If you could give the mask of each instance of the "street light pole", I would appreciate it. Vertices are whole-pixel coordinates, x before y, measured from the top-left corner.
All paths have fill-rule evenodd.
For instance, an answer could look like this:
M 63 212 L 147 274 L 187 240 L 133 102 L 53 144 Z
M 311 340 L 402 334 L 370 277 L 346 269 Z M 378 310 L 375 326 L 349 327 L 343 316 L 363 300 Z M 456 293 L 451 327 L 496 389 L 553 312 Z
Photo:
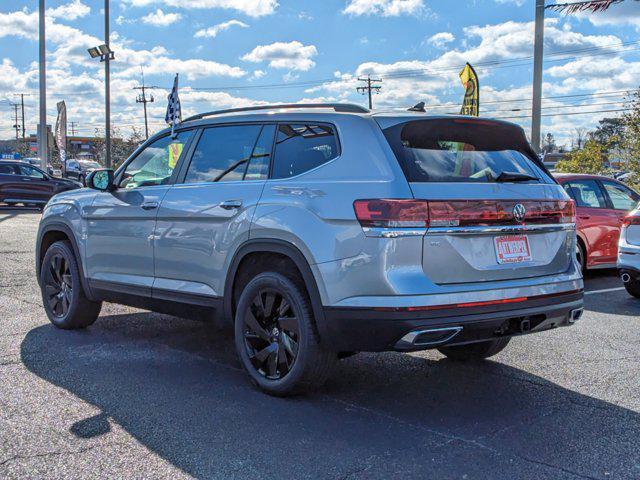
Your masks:
M 105 161 L 105 168 L 111 168 L 111 143 L 110 120 L 110 55 L 106 55 L 105 59 L 105 137 L 106 150 Z M 109 45 L 110 41 L 109 40 L 110 33 L 109 24 L 109 0 L 105 0 L 105 43 L 108 50 L 110 50 Z
M 545 0 L 536 0 L 535 13 L 534 59 L 533 82 L 532 118 L 531 135 L 531 143 L 533 148 L 536 153 L 540 153 L 541 141 L 541 106 L 542 84 L 543 62 L 544 28 L 545 6 Z
M 45 28 L 45 0 L 39 0 L 39 111 L 38 146 L 38 152 L 41 162 L 41 166 L 44 171 L 47 171 L 48 155 L 48 137 L 46 117 L 46 61 Z

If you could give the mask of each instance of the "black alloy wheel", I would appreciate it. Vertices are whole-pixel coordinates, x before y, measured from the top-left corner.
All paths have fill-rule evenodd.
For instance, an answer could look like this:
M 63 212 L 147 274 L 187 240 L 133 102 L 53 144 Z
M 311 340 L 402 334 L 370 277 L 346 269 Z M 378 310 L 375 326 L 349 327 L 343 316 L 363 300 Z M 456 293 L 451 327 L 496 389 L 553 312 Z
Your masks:
M 58 318 L 62 318 L 66 316 L 69 310 L 73 297 L 73 282 L 69 262 L 61 254 L 57 253 L 50 257 L 50 261 L 43 267 L 46 268 L 45 275 L 45 300 L 47 301 L 52 313 Z
M 257 292 L 243 316 L 244 326 L 243 324 L 244 343 L 247 354 L 251 363 L 258 373 L 269 380 L 278 380 L 283 378 L 291 371 L 298 355 L 298 346 L 300 335 L 300 328 L 297 315 L 291 302 L 286 299 L 282 293 L 271 289 L 265 289 Z

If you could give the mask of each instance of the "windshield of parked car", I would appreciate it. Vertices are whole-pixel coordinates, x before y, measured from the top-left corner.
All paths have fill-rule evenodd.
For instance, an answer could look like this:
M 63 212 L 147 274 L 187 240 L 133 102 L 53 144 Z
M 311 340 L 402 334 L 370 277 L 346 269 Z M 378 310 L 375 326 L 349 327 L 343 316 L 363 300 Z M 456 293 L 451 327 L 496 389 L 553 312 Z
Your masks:
M 95 168 L 93 169 L 101 168 L 101 165 L 98 163 L 99 162 L 82 160 L 82 161 L 78 162 L 85 168 Z
M 386 129 L 385 134 L 409 181 L 414 182 L 487 182 L 506 181 L 553 182 L 546 173 L 534 163 L 521 131 L 516 127 L 495 122 L 449 119 L 411 121 Z

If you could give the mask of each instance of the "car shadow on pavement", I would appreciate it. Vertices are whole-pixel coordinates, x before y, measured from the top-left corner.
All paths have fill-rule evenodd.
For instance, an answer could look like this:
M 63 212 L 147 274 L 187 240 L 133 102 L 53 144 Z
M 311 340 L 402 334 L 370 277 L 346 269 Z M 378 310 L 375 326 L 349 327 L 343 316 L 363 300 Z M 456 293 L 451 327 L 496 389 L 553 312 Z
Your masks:
M 99 414 L 68 425 L 69 432 L 86 441 L 108 441 L 111 423 L 117 424 L 149 450 L 195 478 L 449 478 L 577 478 L 638 478 L 640 474 L 638 447 L 640 416 L 634 411 L 563 388 L 543 378 L 495 361 L 461 365 L 432 354 L 427 357 L 394 353 L 362 354 L 342 361 L 332 379 L 318 393 L 284 400 L 267 396 L 252 387 L 236 359 L 230 330 L 159 314 L 145 312 L 101 317 L 94 326 L 82 331 L 61 331 L 48 324 L 29 331 L 21 345 L 21 360 L 32 373 L 99 408 Z
M 0 223 L 5 221 L 17 217 L 18 215 L 35 214 L 41 214 L 41 211 L 39 209 L 26 207 L 18 207 L 0 206 Z

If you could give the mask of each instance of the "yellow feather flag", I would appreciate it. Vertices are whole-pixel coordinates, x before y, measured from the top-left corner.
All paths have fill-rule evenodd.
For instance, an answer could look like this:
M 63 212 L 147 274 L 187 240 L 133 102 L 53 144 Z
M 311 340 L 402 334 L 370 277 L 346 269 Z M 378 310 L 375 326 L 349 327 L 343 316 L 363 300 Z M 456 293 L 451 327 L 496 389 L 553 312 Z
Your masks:
M 461 82 L 465 89 L 465 94 L 460 113 L 462 115 L 479 116 L 479 83 L 477 75 L 473 67 L 467 62 L 465 66 L 459 75 Z

